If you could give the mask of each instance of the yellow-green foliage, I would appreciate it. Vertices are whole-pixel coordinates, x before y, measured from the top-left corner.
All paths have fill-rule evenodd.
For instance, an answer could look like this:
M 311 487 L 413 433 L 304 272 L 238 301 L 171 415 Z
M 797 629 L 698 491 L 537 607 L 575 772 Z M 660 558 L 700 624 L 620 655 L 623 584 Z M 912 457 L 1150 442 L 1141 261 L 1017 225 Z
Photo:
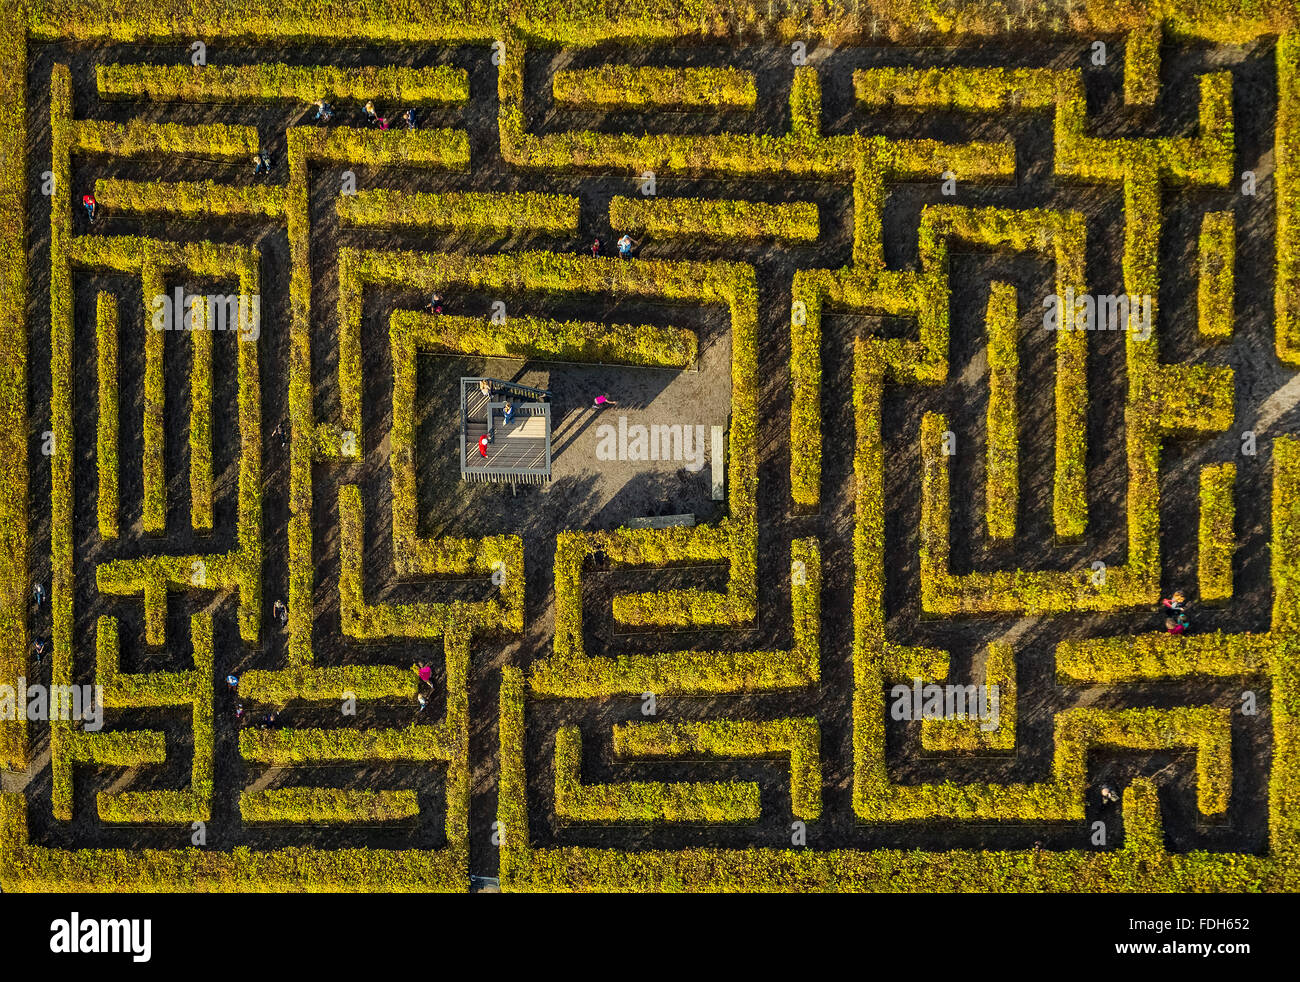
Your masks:
M 1273 534 L 1271 553 L 1271 580 L 1274 590 L 1272 631 L 1293 634 L 1300 630 L 1300 573 L 1297 569 L 1296 557 L 1300 555 L 1300 440 L 1290 437 L 1278 437 L 1273 444 L 1273 460 L 1274 478 L 1271 523 Z
M 190 789 L 184 790 L 101 792 L 98 796 L 98 814 L 105 823 L 174 824 L 210 821 L 213 790 L 214 745 L 213 720 L 213 660 L 212 615 L 206 612 L 191 616 L 191 635 L 195 668 L 189 671 L 121 674 L 117 620 L 103 615 L 97 624 L 96 666 L 105 708 L 118 709 L 192 704 L 193 744 Z
M 977 112 L 994 112 L 1012 109 L 1039 110 L 1055 107 L 1058 73 L 1045 69 L 975 68 L 948 66 L 939 68 L 887 67 L 855 70 L 852 78 L 856 100 L 864 108 L 880 110 L 893 107 L 916 110 L 953 110 Z
M 69 822 L 73 816 L 73 774 L 76 766 L 89 765 L 132 768 L 143 765 L 163 763 L 166 759 L 164 734 L 160 731 L 108 731 L 90 732 L 74 730 L 70 721 L 62 720 L 51 723 L 51 752 L 59 758 L 59 764 L 53 768 L 51 800 L 55 818 Z
M 523 581 L 522 550 L 518 537 L 503 536 L 485 540 L 447 538 L 422 541 L 418 567 L 408 570 L 419 575 L 500 576 L 498 597 L 482 603 L 455 602 L 451 603 L 409 602 L 366 603 L 364 592 L 363 559 L 364 514 L 359 485 L 349 484 L 339 487 L 340 615 L 344 635 L 362 640 L 381 640 L 393 638 L 432 638 L 442 636 L 454 625 L 474 626 L 487 630 L 521 630 Z
M 1016 290 L 1010 284 L 996 282 L 992 285 L 986 320 L 988 334 L 989 396 L 987 411 L 986 464 L 986 516 L 989 535 L 997 540 L 1014 538 L 1019 498 L 1019 420 L 1017 402 L 1019 368 L 1018 347 L 1018 316 Z
M 143 511 L 142 522 L 145 533 L 160 534 L 165 530 L 168 494 L 167 490 L 165 452 L 166 442 L 164 426 L 165 410 L 165 394 L 164 333 L 154 324 L 148 324 L 145 330 L 144 406 L 143 431 Z M 146 298 L 165 294 L 162 277 L 146 270 L 144 281 Z
M 1232 561 L 1236 546 L 1235 521 L 1235 488 L 1236 466 L 1233 462 L 1203 467 L 1200 478 L 1200 516 L 1198 536 L 1198 570 L 1199 592 L 1201 599 L 1207 601 L 1227 600 L 1233 594 L 1233 574 Z
M 343 222 L 360 226 L 411 226 L 506 235 L 530 232 L 556 234 L 577 231 L 579 219 L 579 199 L 573 196 L 526 192 L 470 192 L 410 193 L 396 190 L 374 189 L 337 197 L 338 216 Z
M 1235 236 L 1234 215 L 1229 211 L 1206 213 L 1202 223 L 1198 247 L 1199 268 L 1198 289 L 1198 324 L 1201 338 L 1222 340 L 1232 337 L 1234 325 Z
M 240 676 L 239 691 L 244 698 L 264 703 L 280 705 L 296 700 L 311 702 L 340 701 L 350 694 L 360 701 L 399 699 L 409 702 L 416 695 L 417 679 L 409 669 L 395 666 L 377 665 L 344 665 L 340 666 L 302 667 L 274 671 L 254 670 Z
M 816 69 L 810 66 L 802 66 L 795 69 L 790 96 L 791 134 L 797 139 L 815 139 L 820 136 L 821 122 L 821 91 L 820 78 Z
M 258 134 L 255 127 L 215 124 L 187 125 L 171 123 L 154 123 L 132 118 L 124 124 L 97 120 L 79 120 L 69 124 L 75 150 L 126 156 L 154 156 L 168 154 L 195 155 L 199 154 L 235 158 L 251 155 L 259 149 Z
M 949 574 L 950 497 L 948 457 L 942 450 L 946 421 L 941 414 L 927 413 L 922 419 L 921 434 L 923 471 L 920 555 L 923 610 L 930 614 L 949 615 L 1002 612 L 1055 613 L 1083 610 L 1112 610 L 1145 603 L 1145 592 L 1129 571 L 1121 567 L 1107 571 L 1103 578 L 1086 569 L 1070 572 L 1008 570 L 980 571 L 957 576 Z
M 213 524 L 213 488 L 212 433 L 213 395 L 212 391 L 213 326 L 209 321 L 205 310 L 202 324 L 196 324 L 192 332 L 191 403 L 189 434 L 190 469 L 191 521 L 194 531 L 211 532 Z
M 818 274 L 801 270 L 795 272 L 792 293 L 790 366 L 792 395 L 790 445 L 792 497 L 797 505 L 815 509 L 820 501 L 821 455 L 821 291 L 805 286 Z
M 240 813 L 242 821 L 252 823 L 301 823 L 310 824 L 379 823 L 399 821 L 415 818 L 420 813 L 416 792 L 407 790 L 382 791 L 325 788 L 291 787 L 256 791 L 245 791 L 240 798 Z
M 675 651 L 652 654 L 629 654 L 612 657 L 587 657 L 583 651 L 581 577 L 583 560 L 595 550 L 606 550 L 611 557 L 634 557 L 636 566 L 655 561 L 643 552 L 629 551 L 623 536 L 640 545 L 657 543 L 653 536 L 620 530 L 609 533 L 561 532 L 557 538 L 555 565 L 555 654 L 534 663 L 529 684 L 538 695 L 560 697 L 596 697 L 623 694 L 709 693 L 774 690 L 814 684 L 820 676 L 820 552 L 816 540 L 794 540 L 791 548 L 792 596 L 794 645 L 791 651 Z
M 96 78 L 99 94 L 105 98 L 147 98 L 154 101 L 181 100 L 208 102 L 260 99 L 291 99 L 310 103 L 325 98 L 390 101 L 400 103 L 465 103 L 469 97 L 467 70 L 443 65 L 418 68 L 390 65 L 353 67 L 271 64 L 236 66 L 212 65 L 105 64 L 96 66 Z
M 795 242 L 813 242 L 819 235 L 818 205 L 810 202 L 769 203 L 735 200 L 709 200 L 693 198 L 634 198 L 615 196 L 610 203 L 610 223 L 614 228 L 645 232 L 658 238 L 697 236 L 730 240 L 772 238 Z
M 967 699 L 965 711 L 968 718 L 921 719 L 921 742 L 926 750 L 956 751 L 1015 750 L 1018 713 L 1018 697 L 1014 651 L 1011 644 L 996 642 L 988 645 L 985 664 L 986 707 L 987 717 L 973 718 L 979 706 Z M 983 729 L 995 722 L 993 729 Z
M 1154 107 L 1159 93 L 1160 83 L 1159 75 L 1161 62 L 1160 49 L 1163 33 L 1160 24 L 1152 23 L 1131 31 L 1126 38 L 1124 56 L 1124 96 L 1126 104 L 1148 108 Z
M 768 721 L 738 720 L 714 720 L 698 722 L 641 722 L 615 725 L 613 735 L 614 753 L 620 757 L 662 757 L 696 759 L 790 756 L 792 809 L 796 817 L 809 820 L 819 818 L 821 811 L 820 729 L 816 718 L 787 718 Z
M 628 782 L 613 784 L 584 784 L 580 781 L 582 752 L 581 733 L 577 726 L 564 726 L 557 732 L 555 750 L 555 813 L 559 818 L 582 822 L 635 822 L 708 823 L 750 821 L 757 819 L 760 813 L 759 786 L 751 782 Z
M 241 318 L 237 348 L 239 453 L 237 551 L 211 556 L 156 555 L 135 559 L 116 559 L 98 565 L 95 578 L 101 591 L 121 595 L 144 593 L 146 641 L 153 646 L 164 643 L 167 589 L 240 589 L 240 635 L 246 641 L 255 642 L 260 631 L 262 534 L 261 529 L 261 407 L 257 341 Z M 140 273 L 146 298 L 164 293 L 163 269 L 184 269 L 199 277 L 237 277 L 241 295 L 260 295 L 259 253 L 242 247 L 205 242 L 190 244 L 133 237 L 94 236 L 76 240 L 75 257 L 84 265 Z M 163 333 L 147 320 L 145 332 L 144 525 L 147 531 L 162 531 L 165 524 L 166 490 L 163 462 Z M 70 368 L 55 361 L 55 390 Z M 56 553 L 56 568 L 71 564 L 71 554 Z M 66 262 L 53 262 L 54 277 L 65 276 Z M 194 306 L 198 324 L 206 323 L 204 307 Z M 56 316 L 55 323 L 61 327 L 71 312 Z M 56 433 L 62 424 L 56 412 Z
M 413 725 L 404 729 L 358 730 L 348 728 L 328 729 L 242 729 L 239 734 L 240 755 L 246 760 L 275 767 L 292 767 L 317 763 L 340 762 L 369 763 L 419 761 L 446 759 L 448 750 L 440 730 L 434 727 Z
M 923 263 L 932 268 L 947 269 L 945 235 L 989 246 L 1004 246 L 1020 251 L 1051 251 L 1056 261 L 1055 285 L 1057 297 L 1084 293 L 1085 228 L 1081 213 L 1043 209 L 1025 210 L 936 206 L 924 210 L 920 238 Z M 1059 324 L 1055 383 L 1056 431 L 1053 515 L 1057 534 L 1064 539 L 1078 538 L 1086 530 L 1088 509 L 1086 495 L 1087 407 L 1086 334 Z
M 1232 781 L 1230 710 L 1209 706 L 1182 706 L 1169 709 L 1134 709 L 1114 710 L 1072 709 L 1056 714 L 1057 737 L 1054 767 L 1061 780 L 1074 787 L 1082 787 L 1086 779 L 1088 747 L 1099 746 L 1154 750 L 1193 747 L 1197 749 L 1197 798 L 1199 811 L 1206 815 L 1219 814 L 1227 810 Z
M 639 67 L 623 65 L 606 65 L 591 69 L 558 71 L 553 76 L 552 91 L 555 102 L 576 107 L 595 109 L 634 109 L 653 108 L 674 110 L 702 108 L 713 109 L 754 109 L 758 97 L 753 73 L 726 67 L 689 68 Z
M 96 323 L 98 399 L 96 459 L 98 475 L 97 515 L 100 534 L 103 539 L 117 538 L 118 533 L 118 487 L 119 475 L 118 430 L 119 426 L 118 369 L 119 324 L 117 301 L 112 294 L 102 292 L 97 295 L 97 319 Z
M 623 364 L 665 368 L 687 368 L 695 361 L 698 341 L 694 331 L 681 328 L 554 320 L 524 316 L 512 316 L 500 324 L 489 319 L 395 310 L 390 320 L 394 350 L 401 350 L 410 358 L 416 349 L 489 357 Z
M 14 3 L 0 12 L 0 293 L 7 299 L 0 307 L 0 684 L 12 685 L 27 672 L 28 522 L 27 327 L 27 255 L 23 244 L 26 227 L 27 44 L 23 9 Z M 20 770 L 26 767 L 26 720 L 22 713 L 16 719 L 0 720 L 0 767 Z M 0 816 L 0 836 L 4 836 L 4 820 Z
M 1300 34 L 1288 33 L 1278 39 L 1276 47 L 1278 100 L 1277 104 L 1274 153 L 1276 280 L 1274 291 L 1275 311 L 1275 345 L 1278 358 L 1291 367 L 1300 367 L 1300 300 L 1300 185 L 1300 90 Z
M 1056 673 L 1060 683 L 1119 683 L 1201 677 L 1257 676 L 1267 669 L 1273 642 L 1268 635 L 1228 634 L 1221 632 L 1174 635 L 1161 631 L 1128 636 L 1118 636 L 1061 642 L 1056 648 Z
M 95 197 L 110 212 L 165 213 L 199 217 L 216 217 L 262 215 L 271 218 L 284 218 L 286 204 L 283 190 L 277 186 L 259 185 L 238 186 L 209 181 L 196 182 L 134 181 L 111 178 L 98 178 L 95 185 Z

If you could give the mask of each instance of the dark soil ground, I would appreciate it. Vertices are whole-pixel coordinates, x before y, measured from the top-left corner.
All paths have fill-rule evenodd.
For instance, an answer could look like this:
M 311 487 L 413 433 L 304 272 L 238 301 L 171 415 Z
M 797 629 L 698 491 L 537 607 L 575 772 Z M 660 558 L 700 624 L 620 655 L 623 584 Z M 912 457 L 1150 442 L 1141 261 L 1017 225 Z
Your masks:
M 1089 67 L 1084 43 L 994 44 L 957 49 L 813 49 L 823 88 L 823 131 L 948 139 L 1014 139 L 1018 176 L 1011 186 L 961 184 L 956 199 L 942 197 L 938 182 L 891 185 L 885 213 L 885 258 L 891 269 L 915 265 L 920 208 L 937 203 L 1078 209 L 1088 220 L 1087 282 L 1098 293 L 1122 292 L 1122 190 L 1074 185 L 1053 178 L 1052 116 L 868 115 L 853 106 L 851 71 L 867 65 L 1004 65 L 1085 68 L 1090 123 L 1098 136 L 1191 134 L 1196 124 L 1197 73 L 1232 71 L 1238 168 L 1258 174 L 1258 192 L 1165 189 L 1158 328 L 1164 360 L 1233 365 L 1237 380 L 1236 423 L 1222 437 L 1167 441 L 1161 465 L 1163 587 L 1195 590 L 1197 474 L 1206 462 L 1238 461 L 1236 599 L 1221 608 L 1195 611 L 1196 628 L 1263 631 L 1269 626 L 1270 440 L 1300 423 L 1273 350 L 1273 47 L 1165 49 L 1160 111 L 1145 119 L 1122 106 L 1122 41 L 1113 37 L 1107 67 Z M 944 411 L 959 443 L 953 466 L 953 569 L 1061 568 L 1125 562 L 1124 351 L 1119 333 L 1089 336 L 1088 533 L 1081 543 L 1054 543 L 1051 524 L 1054 337 L 1041 329 L 1039 300 L 1053 290 L 1051 265 L 1037 257 L 953 248 L 951 382 L 940 389 L 886 393 L 887 607 L 892 638 L 949 649 L 955 680 L 969 681 L 989 640 L 1015 644 L 1021 716 L 1014 755 L 925 754 L 916 728 L 892 722 L 888 736 L 894 780 L 1045 780 L 1051 771 L 1053 715 L 1069 706 L 1236 705 L 1242 682 L 1063 688 L 1054 683 L 1054 647 L 1061 639 L 1154 629 L 1155 613 L 922 621 L 918 605 L 919 423 L 924 410 Z M 700 363 L 688 373 L 420 356 L 418 489 L 422 535 L 524 535 L 527 627 L 521 639 L 475 642 L 471 668 L 471 871 L 495 874 L 496 692 L 502 665 L 526 666 L 551 646 L 553 537 L 559 529 L 612 528 L 635 516 L 692 511 L 703 522 L 723 515 L 709 493 L 709 470 L 596 462 L 593 394 L 608 391 L 632 422 L 726 424 L 731 399 L 726 311 L 611 300 L 451 293 L 447 312 L 485 315 L 497 299 L 513 313 L 692 327 L 701 333 Z M 858 825 L 851 810 L 852 338 L 863 331 L 915 332 L 916 324 L 833 311 L 824 319 L 823 500 L 818 515 L 794 514 L 789 493 L 789 305 L 794 270 L 842 267 L 851 257 L 852 193 L 847 182 L 701 180 L 659 175 L 658 194 L 818 202 L 823 234 L 814 246 L 646 242 L 646 258 L 731 258 L 756 264 L 760 286 L 759 619 L 752 629 L 631 636 L 614 631 L 608 599 L 625 590 L 722 583 L 723 569 L 591 573 L 586 577 L 587 647 L 591 654 L 701 646 L 741 650 L 790 645 L 788 551 L 791 538 L 817 535 L 823 550 L 822 685 L 796 694 L 659 699 L 659 719 L 816 715 L 822 727 L 825 813 L 809 830 L 810 847 L 1088 848 L 1086 826 Z M 188 619 L 201 598 L 173 594 L 165 649 L 145 649 L 140 600 L 98 596 L 93 564 L 120 556 L 226 550 L 234 545 L 238 439 L 233 338 L 217 337 L 215 389 L 216 532 L 200 537 L 188 531 L 188 338 L 167 336 L 168 534 L 156 539 L 140 534 L 143 325 L 138 278 L 75 273 L 76 681 L 92 682 L 94 622 L 104 612 L 121 618 L 124 671 L 189 667 Z M 640 699 L 530 704 L 527 748 L 532 836 L 536 844 L 785 846 L 790 835 L 788 766 L 772 761 L 616 763 L 610 748 L 610 724 L 641 717 Z M 609 197 L 638 193 L 632 174 L 529 175 L 504 167 L 497 151 L 495 70 L 481 49 L 209 46 L 209 63 L 459 64 L 471 72 L 471 105 L 425 115 L 425 124 L 468 127 L 473 167 L 456 175 L 352 165 L 360 187 L 555 191 L 581 197 L 581 230 L 569 240 L 521 235 L 493 242 L 440 233 L 340 229 L 333 208 L 343 166 L 312 170 L 313 361 L 319 418 L 336 413 L 336 253 L 341 246 L 491 251 L 545 248 L 581 253 L 596 234 L 610 246 Z M 532 128 L 676 133 L 781 132 L 788 126 L 789 49 L 683 47 L 532 53 L 525 72 Z M 438 847 L 443 841 L 443 767 L 331 767 L 267 772 L 241 761 L 229 697 L 219 685 L 215 806 L 208 845 Z M 71 65 L 78 117 L 255 124 L 279 162 L 271 181 L 284 181 L 284 129 L 307 122 L 303 106 L 107 103 L 96 97 L 93 66 L 114 61 L 183 61 L 178 47 L 32 45 L 29 69 L 29 217 L 33 576 L 49 583 L 49 461 L 39 452 L 49 410 L 49 205 L 36 178 L 49 167 L 49 69 Z M 392 380 L 386 321 L 393 308 L 424 306 L 414 291 L 369 291 L 363 324 L 364 460 L 315 468 L 316 663 L 433 661 L 442 686 L 440 645 L 359 645 L 341 637 L 338 618 L 337 488 L 359 481 L 366 504 L 366 582 L 371 601 L 481 595 L 482 584 L 398 584 L 392 575 L 388 449 Z M 264 637 L 256 648 L 239 641 L 232 597 L 215 603 L 217 674 L 285 665 L 285 641 L 269 612 L 286 591 L 287 451 L 271 433 L 286 414 L 289 255 L 284 228 L 245 221 L 191 222 L 107 214 L 96 232 L 246 243 L 262 250 Z M 1233 801 L 1225 819 L 1206 823 L 1196 812 L 1194 754 L 1093 753 L 1087 819 L 1105 818 L 1120 844 L 1118 808 L 1102 806 L 1097 787 L 1158 774 L 1170 848 L 1264 851 L 1271 724 L 1267 688 L 1259 684 L 1260 714 L 1233 717 Z M 753 827 L 558 827 L 551 804 L 553 734 L 562 721 L 582 724 L 585 780 L 741 778 L 761 783 L 764 815 Z M 558 454 L 551 486 L 519 490 L 461 484 L 454 464 L 456 379 L 482 373 L 553 390 Z M 35 726 L 29 805 L 34 841 L 57 846 L 177 847 L 189 843 L 188 828 L 106 828 L 94 815 L 97 790 L 187 787 L 192 739 L 186 710 L 110 714 L 109 726 L 165 729 L 169 763 L 132 772 L 79 770 L 73 823 L 52 820 L 47 732 Z M 757 72 L 760 107 L 753 113 L 592 113 L 555 110 L 548 93 L 554 70 L 613 62 L 733 66 Z M 1013 282 L 1021 296 L 1021 503 L 1015 544 L 990 546 L 984 525 L 985 308 L 992 280 Z M 303 783 L 418 789 L 423 813 L 401 828 L 248 828 L 237 819 L 240 789 Z M 102 544 L 96 525 L 94 294 L 106 288 L 121 297 L 121 539 Z M 1226 208 L 1237 213 L 1237 335 L 1210 349 L 1196 335 L 1195 246 L 1203 213 Z M 72 193 L 79 197 L 97 178 L 250 181 L 247 161 L 76 159 Z M 413 718 L 412 707 L 363 706 L 354 724 L 399 725 Z M 289 705 L 279 725 L 331 725 L 333 708 Z M 339 104 L 339 125 L 361 125 L 360 106 Z M 237 284 L 185 282 L 188 291 L 236 292 Z M 1258 431 L 1258 456 L 1239 454 L 1243 430 Z M 49 634 L 48 607 L 33 630 Z

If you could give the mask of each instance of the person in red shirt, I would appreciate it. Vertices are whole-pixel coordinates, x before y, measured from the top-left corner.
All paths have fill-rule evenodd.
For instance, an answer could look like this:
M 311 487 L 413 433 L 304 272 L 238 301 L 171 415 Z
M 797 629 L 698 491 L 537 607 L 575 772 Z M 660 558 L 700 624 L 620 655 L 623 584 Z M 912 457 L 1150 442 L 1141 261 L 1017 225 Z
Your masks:
M 1179 635 L 1184 634 L 1187 628 L 1186 622 L 1182 620 L 1177 620 L 1169 616 L 1165 621 L 1167 633 Z
M 485 458 L 488 456 L 487 449 L 489 440 L 486 434 L 479 439 L 478 446 L 480 455 Z
M 97 207 L 97 202 L 92 194 L 85 194 L 82 199 L 82 203 L 87 212 L 90 221 L 93 223 L 96 217 Z

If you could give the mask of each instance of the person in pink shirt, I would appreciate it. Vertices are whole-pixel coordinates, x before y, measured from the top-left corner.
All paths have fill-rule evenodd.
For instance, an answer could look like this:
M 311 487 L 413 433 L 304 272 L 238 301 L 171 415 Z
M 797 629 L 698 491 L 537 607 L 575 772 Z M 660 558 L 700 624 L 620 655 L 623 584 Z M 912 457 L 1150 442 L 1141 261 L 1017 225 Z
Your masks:
M 421 682 L 432 688 L 432 668 L 430 664 L 425 663 L 417 667 L 417 672 Z
M 603 408 L 607 406 L 615 406 L 617 403 L 609 399 L 607 395 L 602 394 L 595 397 L 593 404 L 594 408 Z

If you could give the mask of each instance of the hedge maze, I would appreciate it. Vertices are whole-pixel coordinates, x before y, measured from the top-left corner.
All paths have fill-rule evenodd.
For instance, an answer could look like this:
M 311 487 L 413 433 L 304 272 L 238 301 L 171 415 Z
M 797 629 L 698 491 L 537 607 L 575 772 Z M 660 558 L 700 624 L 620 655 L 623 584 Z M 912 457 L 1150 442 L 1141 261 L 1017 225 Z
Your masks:
M 1282 891 L 1300 885 L 1300 175 L 1300 14 L 1287 3 L 1128 4 L 699 3 L 688 16 L 650 3 L 600 3 L 594 16 L 525 3 L 507 24 L 427 0 L 415 20 L 380 7 L 216 0 L 179 18 L 140 1 L 32 0 L 0 15 L 0 590 L 0 685 L 98 686 L 104 723 L 12 713 L 0 721 L 0 882 L 5 890 L 465 890 L 485 876 L 507 890 Z M 456 435 L 463 379 L 491 378 L 551 394 L 556 475 L 539 487 L 461 482 Z M 1165 630 L 1175 590 L 1189 597 L 1187 632 Z M 592 449 L 618 428 L 618 460 Z M 639 459 L 627 420 L 651 434 Z

